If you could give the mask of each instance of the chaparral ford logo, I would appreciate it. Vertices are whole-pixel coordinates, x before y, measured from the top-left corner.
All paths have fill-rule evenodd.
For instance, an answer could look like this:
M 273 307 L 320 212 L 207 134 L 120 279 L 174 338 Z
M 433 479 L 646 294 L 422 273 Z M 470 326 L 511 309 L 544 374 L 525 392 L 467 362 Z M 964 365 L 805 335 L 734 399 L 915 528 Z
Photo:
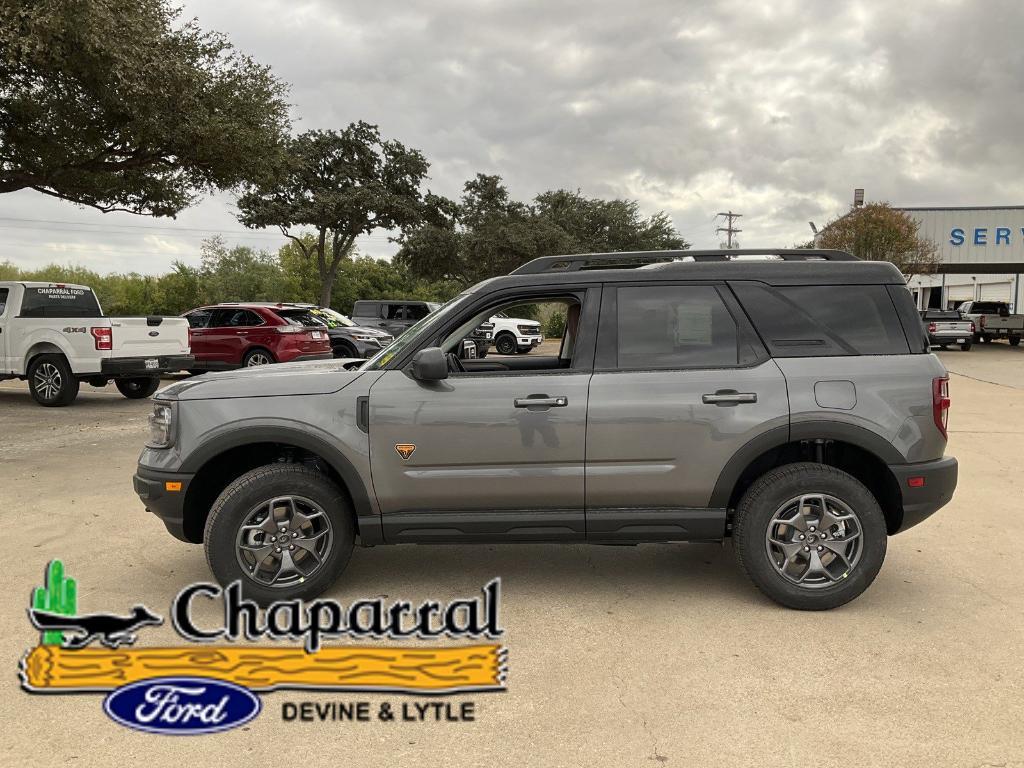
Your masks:
M 357 600 L 347 605 L 329 599 L 278 601 L 262 610 L 243 596 L 238 581 L 225 588 L 205 583 L 192 584 L 178 592 L 170 606 L 171 624 L 182 638 L 197 645 L 134 648 L 141 629 L 163 624 L 163 618 L 141 604 L 124 613 L 78 613 L 76 580 L 67 577 L 59 559 L 49 563 L 44 586 L 34 590 L 28 619 L 41 633 L 39 645 L 27 652 L 19 664 L 22 687 L 32 693 L 108 692 L 103 709 L 114 721 L 131 728 L 162 734 L 201 734 L 228 730 L 254 719 L 262 708 L 256 692 L 286 689 L 382 692 L 434 695 L 505 690 L 507 652 L 497 643 L 450 646 L 325 645 L 340 636 L 377 639 L 496 638 L 504 634 L 499 622 L 500 580 L 494 579 L 482 588 L 480 596 L 447 602 L 428 601 L 415 605 L 399 600 L 386 604 L 382 598 Z M 199 623 L 192 615 L 193 601 L 220 599 L 224 605 L 221 626 Z M 287 648 L 232 644 L 235 640 L 263 638 L 299 642 Z M 420 712 L 417 704 L 402 711 Z

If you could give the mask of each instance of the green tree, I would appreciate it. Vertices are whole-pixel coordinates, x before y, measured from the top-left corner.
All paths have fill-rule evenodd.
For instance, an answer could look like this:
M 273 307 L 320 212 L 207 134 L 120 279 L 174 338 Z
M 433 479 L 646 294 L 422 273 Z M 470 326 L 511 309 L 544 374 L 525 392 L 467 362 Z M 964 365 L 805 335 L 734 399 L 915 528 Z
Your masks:
M 281 301 L 290 298 L 280 294 L 284 280 L 279 261 L 275 255 L 262 251 L 258 252 L 244 246 L 228 247 L 220 236 L 216 236 L 203 242 L 201 249 L 201 264 L 200 271 L 204 303 L 216 303 L 228 301 Z
M 452 280 L 464 285 L 509 272 L 531 259 L 547 255 L 616 251 L 682 249 L 689 246 L 678 234 L 665 214 L 659 213 L 648 219 L 642 218 L 636 201 L 588 199 L 578 192 L 552 191 L 539 195 L 529 204 L 513 200 L 499 176 L 479 174 L 465 184 L 462 198 L 457 202 L 429 195 L 424 223 L 403 235 L 396 262 L 409 268 L 414 275 L 429 280 Z
M 880 202 L 853 208 L 847 213 L 827 223 L 817 236 L 815 242 L 816 247 L 844 250 L 864 260 L 890 261 L 908 278 L 913 275 L 935 273 L 939 263 L 936 244 L 920 235 L 918 224 L 908 213 L 891 207 L 890 203 Z
M 287 160 L 273 179 L 252 184 L 238 202 L 239 220 L 247 227 L 260 228 L 276 226 L 293 242 L 308 261 L 315 261 L 320 281 L 319 304 L 329 306 L 341 262 L 350 256 L 357 237 L 379 229 L 397 230 L 418 224 L 423 217 L 423 197 L 420 188 L 429 166 L 422 153 L 393 140 L 382 139 L 376 126 L 359 121 L 340 131 L 312 131 L 304 133 L 289 142 Z M 299 232 L 304 227 L 312 228 L 316 235 L 311 241 Z
M 178 24 L 179 11 L 166 0 L 49 0 L 45 2 L 6 0 L 0 4 L 0 193 L 28 189 L 104 211 L 120 210 L 156 216 L 173 216 L 211 188 L 230 188 L 264 177 L 276 164 L 289 129 L 285 85 L 252 59 L 235 51 L 224 35 L 202 31 L 194 20 Z

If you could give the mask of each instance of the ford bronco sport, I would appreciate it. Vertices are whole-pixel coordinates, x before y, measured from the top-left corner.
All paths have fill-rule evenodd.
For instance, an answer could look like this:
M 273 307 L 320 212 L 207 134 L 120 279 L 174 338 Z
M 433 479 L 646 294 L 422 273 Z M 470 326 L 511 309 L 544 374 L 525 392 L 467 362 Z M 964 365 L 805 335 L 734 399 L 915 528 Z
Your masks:
M 834 251 L 745 251 L 620 253 L 541 258 L 468 290 L 424 318 L 366 363 L 299 363 L 211 375 L 175 384 L 159 392 L 133 485 L 144 502 L 179 540 L 204 544 L 208 564 L 221 584 L 237 580 L 254 600 L 309 598 L 325 590 L 344 569 L 355 545 L 472 542 L 589 542 L 611 544 L 732 539 L 740 563 L 753 582 L 770 597 L 791 608 L 824 609 L 844 604 L 868 588 L 883 563 L 888 536 L 915 525 L 951 500 L 958 464 L 944 455 L 949 400 L 947 371 L 931 353 L 906 283 L 896 267 Z M 482 320 L 516 304 L 563 302 L 567 325 L 557 354 L 481 360 L 459 358 L 460 343 Z

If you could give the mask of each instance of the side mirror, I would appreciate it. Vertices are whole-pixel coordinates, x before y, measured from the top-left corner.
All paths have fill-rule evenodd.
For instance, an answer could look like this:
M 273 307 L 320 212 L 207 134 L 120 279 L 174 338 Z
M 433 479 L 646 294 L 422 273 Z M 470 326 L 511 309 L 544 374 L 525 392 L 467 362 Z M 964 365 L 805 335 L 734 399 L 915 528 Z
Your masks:
M 412 376 L 416 379 L 422 381 L 438 381 L 448 378 L 448 367 L 447 358 L 439 347 L 428 347 L 417 352 L 412 361 Z
M 475 359 L 478 357 L 477 352 L 477 347 L 475 343 L 472 339 L 466 339 L 461 342 L 458 356 L 461 359 Z

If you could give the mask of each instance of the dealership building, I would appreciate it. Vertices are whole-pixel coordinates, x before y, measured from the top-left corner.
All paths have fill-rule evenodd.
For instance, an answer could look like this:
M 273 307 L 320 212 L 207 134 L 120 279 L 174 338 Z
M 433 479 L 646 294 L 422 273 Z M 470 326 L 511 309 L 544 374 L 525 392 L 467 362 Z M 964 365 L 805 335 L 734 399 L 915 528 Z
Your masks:
M 911 277 L 908 282 L 920 308 L 951 308 L 970 300 L 993 300 L 1010 302 L 1012 312 L 1024 310 L 1024 289 L 1021 278 L 1024 267 L 1024 206 L 1000 206 L 996 207 L 899 207 L 918 222 L 920 234 L 938 245 L 939 266 L 937 274 Z

